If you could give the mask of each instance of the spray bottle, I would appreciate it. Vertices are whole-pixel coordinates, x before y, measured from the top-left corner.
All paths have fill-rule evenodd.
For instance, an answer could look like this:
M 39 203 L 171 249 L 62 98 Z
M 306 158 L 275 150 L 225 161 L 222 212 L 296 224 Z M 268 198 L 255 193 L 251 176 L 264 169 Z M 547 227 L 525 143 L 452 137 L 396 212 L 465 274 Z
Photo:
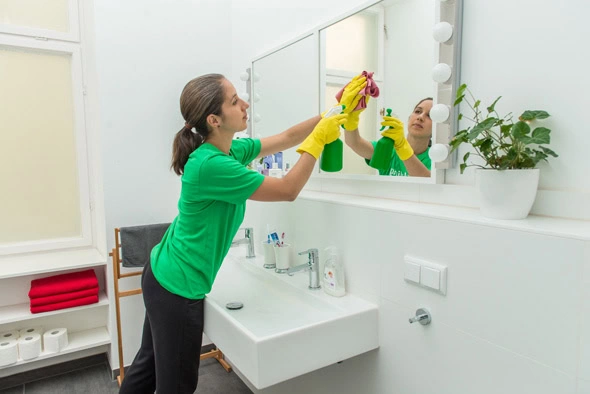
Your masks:
M 343 166 L 343 144 L 340 138 L 339 138 L 334 141 L 325 145 L 320 161 L 320 167 L 322 171 L 331 172 L 337 172 L 341 170 Z M 346 105 L 337 105 L 328 111 L 324 116 L 325 118 L 342 113 Z
M 386 137 L 382 137 L 377 143 L 375 147 L 373 155 L 370 160 L 369 165 L 374 168 L 379 170 L 388 168 L 392 157 L 394 145 L 394 141 L 390 138 Z M 386 116 L 392 116 L 392 109 L 388 108 L 386 111 Z M 385 129 L 385 125 L 379 130 L 382 131 Z

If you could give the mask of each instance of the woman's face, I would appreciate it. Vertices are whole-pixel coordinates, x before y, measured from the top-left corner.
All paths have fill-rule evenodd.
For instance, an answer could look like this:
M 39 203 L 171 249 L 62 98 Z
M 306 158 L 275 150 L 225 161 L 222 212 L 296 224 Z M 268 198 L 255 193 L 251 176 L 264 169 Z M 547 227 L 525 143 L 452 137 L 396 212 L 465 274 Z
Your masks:
M 431 138 L 432 134 L 432 121 L 429 114 L 433 104 L 432 100 L 425 100 L 418 104 L 410 116 L 408 120 L 408 134 L 412 134 L 416 137 L 424 137 Z
M 240 98 L 237 93 L 235 88 L 231 82 L 225 79 L 222 82 L 224 93 L 224 101 L 222 107 L 222 112 L 221 116 L 222 120 L 221 127 L 226 130 L 234 132 L 242 131 L 246 129 L 248 116 L 246 111 L 249 107 L 248 103 Z

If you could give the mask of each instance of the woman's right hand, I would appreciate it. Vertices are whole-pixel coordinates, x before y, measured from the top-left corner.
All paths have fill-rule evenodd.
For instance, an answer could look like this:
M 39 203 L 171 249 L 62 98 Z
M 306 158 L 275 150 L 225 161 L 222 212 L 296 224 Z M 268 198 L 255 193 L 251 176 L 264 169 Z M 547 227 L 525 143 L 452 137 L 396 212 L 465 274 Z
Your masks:
M 297 150 L 298 153 L 306 152 L 313 156 L 317 160 L 321 154 L 325 145 L 334 141 L 340 137 L 340 125 L 344 124 L 348 117 L 348 114 L 339 114 L 326 118 L 322 118 L 313 130 L 311 134 L 304 140 Z
M 346 106 L 343 112 L 351 114 L 343 126 L 345 130 L 357 130 L 360 119 L 360 113 L 365 109 L 355 110 L 355 109 L 362 97 L 359 92 L 364 89 L 367 85 L 366 77 L 361 74 L 359 74 L 352 79 L 345 87 L 341 98 L 339 104 L 342 104 Z M 368 94 L 365 98 L 367 103 L 368 103 L 369 98 Z

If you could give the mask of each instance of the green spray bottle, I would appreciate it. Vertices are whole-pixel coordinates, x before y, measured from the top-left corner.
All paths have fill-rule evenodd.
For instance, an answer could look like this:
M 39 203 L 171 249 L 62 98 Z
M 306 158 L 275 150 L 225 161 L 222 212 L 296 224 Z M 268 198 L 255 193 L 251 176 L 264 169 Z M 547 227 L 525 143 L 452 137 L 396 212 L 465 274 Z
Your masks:
M 334 141 L 325 145 L 320 161 L 320 170 L 327 172 L 339 172 L 343 167 L 343 144 L 340 138 L 339 138 Z M 344 105 L 338 105 L 329 110 L 324 116 L 325 118 L 342 113 L 346 106 Z
M 388 168 L 393 154 L 394 142 L 391 138 L 386 137 L 382 137 L 377 143 L 375 147 L 374 152 L 369 163 L 370 166 L 376 169 L 380 170 L 384 170 Z M 386 116 L 391 116 L 392 109 L 388 108 L 386 111 Z M 379 130 L 382 131 L 385 129 L 385 125 Z

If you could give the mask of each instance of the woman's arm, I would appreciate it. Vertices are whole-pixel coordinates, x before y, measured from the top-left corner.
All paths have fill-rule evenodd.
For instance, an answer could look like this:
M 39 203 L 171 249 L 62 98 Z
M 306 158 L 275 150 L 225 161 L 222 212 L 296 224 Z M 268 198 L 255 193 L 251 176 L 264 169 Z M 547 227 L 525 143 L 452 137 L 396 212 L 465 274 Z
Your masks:
M 415 154 L 403 162 L 405 166 L 409 176 L 424 177 L 431 177 L 431 172 L 425 166 L 417 157 Z
M 353 130 L 349 131 L 348 130 L 344 132 L 344 136 L 345 142 L 355 153 L 364 158 L 370 160 L 372 157 L 374 150 L 372 143 L 366 140 L 360 136 L 358 129 Z
M 266 176 L 262 184 L 258 188 L 250 197 L 251 200 L 260 201 L 294 201 L 311 175 L 316 162 L 316 160 L 310 153 L 303 152 L 300 158 L 289 172 L 282 178 L 275 178 Z
M 261 139 L 261 150 L 258 157 L 262 157 L 282 151 L 300 144 L 312 131 L 321 119 L 320 114 L 307 120 L 295 125 L 280 133 L 272 136 Z

